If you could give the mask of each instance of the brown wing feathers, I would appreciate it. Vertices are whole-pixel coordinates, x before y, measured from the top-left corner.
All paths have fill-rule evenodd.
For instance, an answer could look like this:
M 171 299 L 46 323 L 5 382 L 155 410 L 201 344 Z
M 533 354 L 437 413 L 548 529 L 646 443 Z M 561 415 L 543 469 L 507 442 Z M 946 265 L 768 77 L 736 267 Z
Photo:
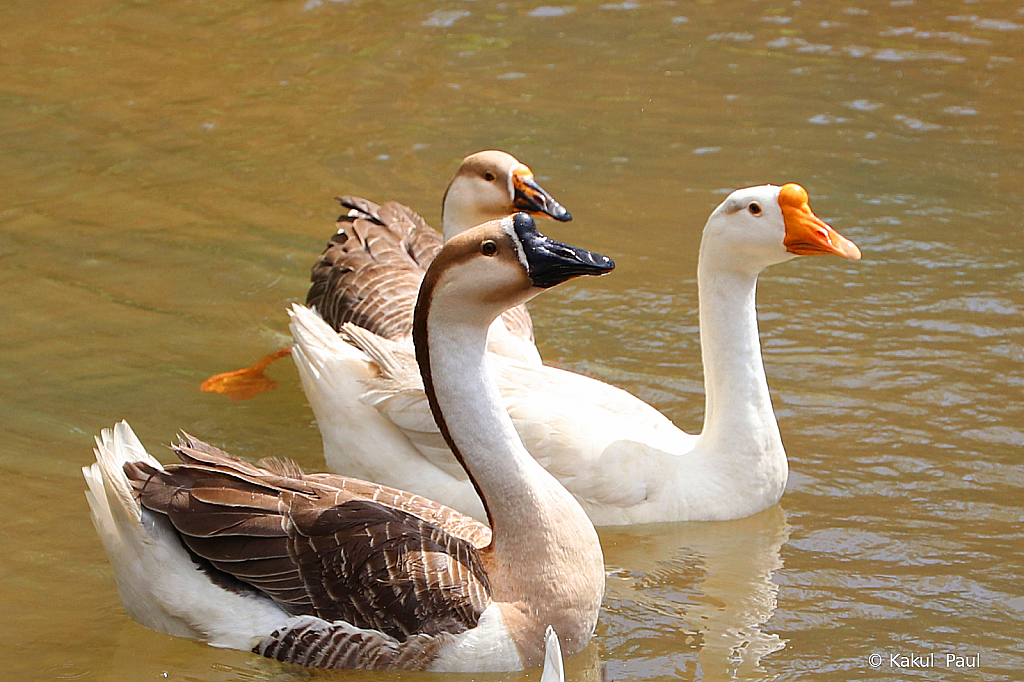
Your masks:
M 407 206 L 394 202 L 378 205 L 359 197 L 344 196 L 336 198 L 348 211 L 339 217 L 336 224 L 338 230 L 311 271 L 311 285 L 305 304 L 315 308 L 327 323 L 339 332 L 344 322 L 351 322 L 385 338 L 394 340 L 411 334 L 413 310 L 424 273 L 443 245 L 443 237 Z M 530 342 L 534 340 L 531 316 L 525 306 L 517 306 L 502 314 L 506 325 L 511 332 Z
M 270 658 L 312 667 L 423 670 L 452 639 L 451 635 L 413 635 L 401 643 L 386 635 L 355 628 L 343 622 L 328 623 L 322 620 L 306 617 L 268 636 L 255 648 L 255 652 Z
M 408 334 L 411 327 L 412 310 L 423 273 L 443 244 L 442 236 L 427 225 L 423 219 L 408 208 L 394 202 L 381 206 L 357 197 L 340 197 L 339 201 L 350 211 L 338 218 L 338 231 L 331 239 L 326 249 L 311 271 L 312 284 L 305 304 L 316 308 L 323 318 L 337 331 L 345 321 L 352 322 L 386 338 L 397 338 Z
M 310 590 L 315 610 L 325 620 L 340 620 L 381 631 L 401 641 L 413 634 L 457 633 L 474 626 L 489 600 L 487 580 L 475 549 L 434 526 L 405 512 L 363 500 L 352 500 L 325 510 L 297 510 L 293 515 L 297 531 L 292 548 L 305 584 L 323 588 Z
M 424 271 L 443 245 L 441 235 L 427 224 L 425 220 L 410 208 L 397 202 L 388 202 L 380 206 L 362 198 L 351 196 L 342 196 L 336 198 L 342 206 L 349 209 L 348 213 L 339 217 L 337 222 L 339 229 L 354 219 L 361 218 L 386 228 L 400 239 L 405 251 Z
M 490 601 L 487 578 L 475 546 L 434 523 L 384 501 L 370 499 L 366 494 L 413 509 L 431 506 L 428 500 L 344 477 L 308 477 L 284 465 L 279 468 L 294 475 L 285 475 L 241 461 L 191 437 L 172 447 L 184 463 L 159 470 L 143 463 L 129 463 L 124 468 L 145 508 L 166 515 L 189 550 L 216 569 L 266 594 L 291 614 L 315 616 L 328 621 L 344 621 L 357 628 L 373 629 L 401 642 L 416 634 L 458 633 L 474 626 Z M 449 515 L 463 524 L 461 514 L 433 504 L 436 520 Z

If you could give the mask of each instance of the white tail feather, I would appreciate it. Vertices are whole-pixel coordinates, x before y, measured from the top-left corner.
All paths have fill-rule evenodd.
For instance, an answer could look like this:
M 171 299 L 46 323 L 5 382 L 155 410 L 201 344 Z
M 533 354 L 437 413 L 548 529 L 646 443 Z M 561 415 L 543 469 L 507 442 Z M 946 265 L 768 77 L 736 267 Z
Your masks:
M 398 471 L 404 476 L 419 482 L 419 493 L 426 496 L 449 489 L 455 479 L 426 460 L 399 427 L 382 417 L 373 401 L 364 399 L 372 381 L 380 377 L 379 366 L 362 351 L 344 340 L 312 309 L 296 304 L 289 311 L 294 342 L 292 357 L 298 369 L 304 390 L 321 432 L 328 468 L 333 472 L 388 484 Z M 464 484 L 470 508 L 482 514 L 482 508 L 471 486 Z
M 382 379 L 422 385 L 412 344 L 392 341 L 351 323 L 345 323 L 340 333 L 341 338 L 360 349 L 364 353 L 378 366 Z
M 563 661 L 558 636 L 552 627 L 548 625 L 545 636 L 545 658 L 540 682 L 564 682 L 564 674 Z
M 125 463 L 142 461 L 158 468 L 163 468 L 144 448 L 127 423 L 122 420 L 112 429 L 104 429 L 96 441 L 96 463 L 82 469 L 88 486 L 86 496 L 91 508 L 93 521 L 112 566 L 119 594 L 127 612 L 140 624 L 167 634 L 198 639 L 217 646 L 246 650 L 288 620 L 288 615 L 264 596 L 233 594 L 213 584 L 208 577 L 192 560 L 167 520 L 144 510 L 136 498 L 123 469 Z

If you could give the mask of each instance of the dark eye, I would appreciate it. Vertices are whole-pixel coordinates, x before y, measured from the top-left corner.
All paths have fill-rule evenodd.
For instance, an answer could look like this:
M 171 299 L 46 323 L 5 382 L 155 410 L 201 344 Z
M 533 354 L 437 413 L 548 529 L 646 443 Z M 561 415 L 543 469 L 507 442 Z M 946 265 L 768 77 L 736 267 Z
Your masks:
M 483 177 L 486 181 L 491 182 L 495 181 L 497 177 L 493 171 L 484 171 Z
M 481 243 L 481 253 L 486 256 L 490 257 L 496 255 L 498 248 L 496 243 L 492 240 L 486 240 Z
M 759 203 L 754 202 L 749 205 L 748 209 L 751 214 L 756 216 L 762 214 L 762 209 Z

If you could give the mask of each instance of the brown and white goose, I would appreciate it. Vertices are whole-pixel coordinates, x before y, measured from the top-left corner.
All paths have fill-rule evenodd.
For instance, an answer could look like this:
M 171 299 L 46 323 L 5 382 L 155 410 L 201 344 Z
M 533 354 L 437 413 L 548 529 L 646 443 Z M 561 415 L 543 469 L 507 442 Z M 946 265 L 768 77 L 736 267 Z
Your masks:
M 569 221 L 573 216 L 536 182 L 532 169 L 504 151 L 488 150 L 466 156 L 446 189 L 442 203 L 443 237 L 408 206 L 392 201 L 379 205 L 359 197 L 343 196 L 337 198 L 346 211 L 336 222 L 337 230 L 311 272 L 311 286 L 306 299 L 336 331 L 349 321 L 389 340 L 404 341 L 410 345 L 414 304 L 425 271 L 446 240 L 474 226 L 519 212 L 546 216 L 559 221 Z M 524 304 L 506 310 L 492 325 L 488 340 L 489 350 L 533 365 L 542 363 L 534 341 L 532 319 Z M 222 393 L 238 398 L 247 398 L 276 386 L 263 372 L 271 362 L 288 354 L 287 348 L 268 355 L 254 366 L 209 377 L 201 386 L 204 391 Z
M 348 211 L 337 219 L 337 231 L 311 272 L 311 285 L 305 304 L 316 309 L 336 331 L 349 321 L 389 340 L 403 340 L 411 335 L 414 304 L 424 273 L 445 241 L 476 225 L 519 212 L 548 216 L 559 221 L 571 220 L 571 214 L 537 183 L 530 168 L 505 151 L 489 150 L 466 156 L 447 188 L 442 203 L 443 237 L 407 206 L 392 201 L 380 206 L 359 197 L 344 196 L 337 198 Z M 523 361 L 540 364 L 533 336 L 532 321 L 525 306 L 515 306 L 502 314 L 492 326 L 488 343 L 491 351 Z
M 186 435 L 173 447 L 182 463 L 165 467 L 147 453 L 124 421 L 97 438 L 96 463 L 84 469 L 93 519 L 112 564 L 123 603 L 135 620 L 154 629 L 307 666 L 480 671 L 517 670 L 542 664 L 549 625 L 558 632 L 568 654 L 580 652 L 593 633 L 604 588 L 602 553 L 595 530 L 578 502 L 526 452 L 499 398 L 486 359 L 487 329 L 500 313 L 569 278 L 612 270 L 610 259 L 546 239 L 524 213 L 477 227 L 451 239 L 428 269 L 416 306 L 413 337 L 431 410 L 444 437 L 485 503 L 491 529 L 440 504 L 405 492 L 332 474 L 303 474 L 295 465 L 275 460 L 251 465 Z

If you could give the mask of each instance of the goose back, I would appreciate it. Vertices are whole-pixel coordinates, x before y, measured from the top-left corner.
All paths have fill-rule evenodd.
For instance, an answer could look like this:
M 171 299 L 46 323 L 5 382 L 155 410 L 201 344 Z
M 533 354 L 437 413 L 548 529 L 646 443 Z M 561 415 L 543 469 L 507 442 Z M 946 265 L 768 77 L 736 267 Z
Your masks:
M 353 195 L 336 198 L 347 211 L 336 222 L 337 231 L 311 270 L 311 284 L 305 304 L 315 308 L 329 325 L 337 331 L 348 321 L 385 338 L 395 340 L 408 337 L 411 333 L 414 307 L 420 284 L 428 267 L 443 245 L 443 237 L 412 209 L 397 202 L 387 202 L 381 206 Z M 518 305 L 505 312 L 501 317 L 509 332 L 532 344 L 534 340 L 532 319 L 525 305 Z

